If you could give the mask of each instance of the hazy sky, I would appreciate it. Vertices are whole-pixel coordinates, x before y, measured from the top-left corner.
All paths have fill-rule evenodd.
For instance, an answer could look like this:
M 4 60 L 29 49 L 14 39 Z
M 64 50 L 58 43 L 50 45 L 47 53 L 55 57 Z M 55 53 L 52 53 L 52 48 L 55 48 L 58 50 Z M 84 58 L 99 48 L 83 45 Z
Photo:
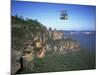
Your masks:
M 24 2 L 16 1 L 12 1 L 12 15 L 16 15 L 16 14 L 20 16 L 24 16 L 22 17 L 27 18 L 36 19 L 48 28 L 51 27 L 54 29 L 55 28 L 59 30 L 95 30 L 95 26 L 96 22 L 95 24 L 96 20 L 95 22 L 96 16 L 96 7 L 94 6 L 88 6 L 84 5 L 86 6 L 78 5 L 66 4 L 62 4 L 46 3 L 30 2 Z M 68 20 L 62 20 L 58 17 L 60 17 L 61 10 L 65 10 L 69 11 L 67 12 L 68 14 Z

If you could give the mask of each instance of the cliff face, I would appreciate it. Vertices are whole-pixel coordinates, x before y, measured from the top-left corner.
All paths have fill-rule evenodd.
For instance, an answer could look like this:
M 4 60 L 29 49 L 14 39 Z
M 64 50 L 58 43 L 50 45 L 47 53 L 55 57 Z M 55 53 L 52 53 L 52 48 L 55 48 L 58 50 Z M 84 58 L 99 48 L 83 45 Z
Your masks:
M 36 58 L 41 59 L 42 59 L 46 56 L 44 55 L 53 54 L 61 54 L 76 53 L 80 51 L 80 46 L 79 42 L 76 41 L 72 39 L 68 38 L 64 39 L 64 35 L 63 32 L 55 30 L 51 31 L 47 30 L 47 28 L 39 22 L 36 20 L 28 19 L 24 19 L 21 17 L 16 16 L 12 16 L 12 26 L 11 24 L 12 32 L 11 30 L 12 36 L 12 48 L 11 46 L 12 50 L 12 73 L 20 73 L 20 71 L 24 70 L 25 72 L 30 71 L 32 71 L 34 67 L 37 63 L 36 62 Z
M 36 20 L 28 19 L 24 19 L 21 17 L 15 16 L 10 17 L 12 18 L 12 23 L 11 27 L 12 39 L 11 38 L 12 44 L 12 48 L 11 46 L 12 52 L 12 73 L 16 73 L 20 71 L 18 71 L 21 67 L 21 65 L 20 64 L 23 64 L 24 70 L 25 71 L 27 71 L 28 68 L 31 72 L 33 66 L 34 60 L 34 56 L 40 57 L 44 56 L 43 55 L 42 49 L 44 49 L 47 38 L 47 31 L 46 27 L 41 24 L 41 23 Z M 22 62 L 22 63 L 20 61 L 21 57 L 23 59 Z M 42 56 L 40 56 L 39 52 L 40 54 L 42 51 Z
M 49 53 L 56 54 L 61 54 L 74 53 L 78 53 L 80 50 L 80 43 L 77 41 L 73 39 L 69 38 L 64 38 L 64 32 L 63 31 L 59 31 L 55 29 L 56 30 L 49 30 L 48 33 L 49 31 L 48 36 L 48 41 L 46 46 L 46 50 L 49 55 Z
M 49 37 L 55 40 L 63 39 L 64 37 L 64 36 L 63 32 L 57 31 L 58 30 L 54 30 L 52 31 L 48 31 L 48 33 Z
M 72 39 L 68 39 L 67 37 L 67 39 L 53 40 L 52 43 L 48 42 L 48 44 L 46 46 L 47 50 L 47 54 L 51 54 L 49 53 L 56 54 L 63 54 L 74 53 L 78 53 L 80 50 L 80 43 L 79 42 Z

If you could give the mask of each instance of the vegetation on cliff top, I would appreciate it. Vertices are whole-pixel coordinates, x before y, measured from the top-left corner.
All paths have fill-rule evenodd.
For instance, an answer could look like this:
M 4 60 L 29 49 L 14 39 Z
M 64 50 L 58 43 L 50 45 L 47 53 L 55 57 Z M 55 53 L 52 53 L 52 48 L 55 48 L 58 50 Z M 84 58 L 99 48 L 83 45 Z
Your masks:
M 11 26 L 12 28 L 11 32 L 12 34 L 12 48 L 21 49 L 19 48 L 23 47 L 23 43 L 27 40 L 29 40 L 33 39 L 33 37 L 37 36 L 38 33 L 41 33 L 45 31 L 46 29 L 46 27 L 44 26 L 39 22 L 35 19 L 35 20 L 30 19 L 26 18 L 25 20 L 22 16 L 16 16 L 18 15 L 14 16 L 11 16 L 12 22 L 11 20 L 12 24 Z

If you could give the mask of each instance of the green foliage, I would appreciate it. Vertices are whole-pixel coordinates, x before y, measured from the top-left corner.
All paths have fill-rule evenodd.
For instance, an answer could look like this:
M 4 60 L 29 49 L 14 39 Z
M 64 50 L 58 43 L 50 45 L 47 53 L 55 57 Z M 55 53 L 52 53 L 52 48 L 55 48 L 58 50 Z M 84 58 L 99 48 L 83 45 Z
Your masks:
M 86 55 L 83 55 L 83 53 L 77 54 L 78 55 L 72 54 L 66 54 L 68 55 L 64 54 L 50 54 L 45 57 L 44 62 L 45 62 L 43 66 L 41 67 L 40 67 L 39 71 L 37 68 L 37 71 L 32 71 L 35 72 L 50 72 L 61 71 L 65 71 L 80 70 L 91 69 L 95 69 L 95 63 L 91 63 L 94 62 L 95 62 L 95 56 L 94 55 L 96 54 L 88 53 L 88 51 Z M 93 55 L 90 55 L 91 54 Z
M 94 69 L 95 69 L 95 53 L 91 53 L 87 52 L 86 53 L 83 51 L 78 54 L 53 54 L 45 55 L 47 56 L 43 59 L 42 60 L 37 58 L 35 59 L 36 61 L 35 62 L 36 64 L 34 66 L 33 71 L 29 72 L 31 73 L 35 73 L 48 72 L 64 71 L 68 71 L 79 70 Z
M 38 32 L 39 33 L 45 32 L 46 28 L 45 26 L 44 26 L 39 22 L 35 19 L 36 20 L 28 19 L 29 18 L 25 19 L 21 16 L 15 15 L 17 16 L 13 16 L 11 17 L 12 21 L 12 26 L 11 24 L 12 30 L 11 29 L 12 37 L 12 49 L 13 47 L 20 48 L 21 48 L 25 45 L 23 45 L 26 40 L 33 40 L 34 37 L 37 36 Z

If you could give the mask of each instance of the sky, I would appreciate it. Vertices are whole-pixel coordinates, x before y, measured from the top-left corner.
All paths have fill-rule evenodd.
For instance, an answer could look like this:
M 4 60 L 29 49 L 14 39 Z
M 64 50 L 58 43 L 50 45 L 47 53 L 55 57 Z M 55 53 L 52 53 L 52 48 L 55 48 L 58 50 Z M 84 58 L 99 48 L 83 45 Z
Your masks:
M 36 19 L 40 22 L 45 26 L 48 28 L 51 27 L 53 29 L 57 28 L 55 29 L 60 30 L 86 30 L 95 31 L 96 21 L 96 8 L 95 6 L 81 5 L 65 4 L 50 3 L 32 2 L 16 1 L 12 1 L 11 12 L 12 15 L 16 15 L 17 14 L 19 16 L 23 16 L 25 18 Z M 62 20 L 60 19 L 60 15 L 62 10 L 67 10 L 68 15 L 68 19 L 66 20 Z

